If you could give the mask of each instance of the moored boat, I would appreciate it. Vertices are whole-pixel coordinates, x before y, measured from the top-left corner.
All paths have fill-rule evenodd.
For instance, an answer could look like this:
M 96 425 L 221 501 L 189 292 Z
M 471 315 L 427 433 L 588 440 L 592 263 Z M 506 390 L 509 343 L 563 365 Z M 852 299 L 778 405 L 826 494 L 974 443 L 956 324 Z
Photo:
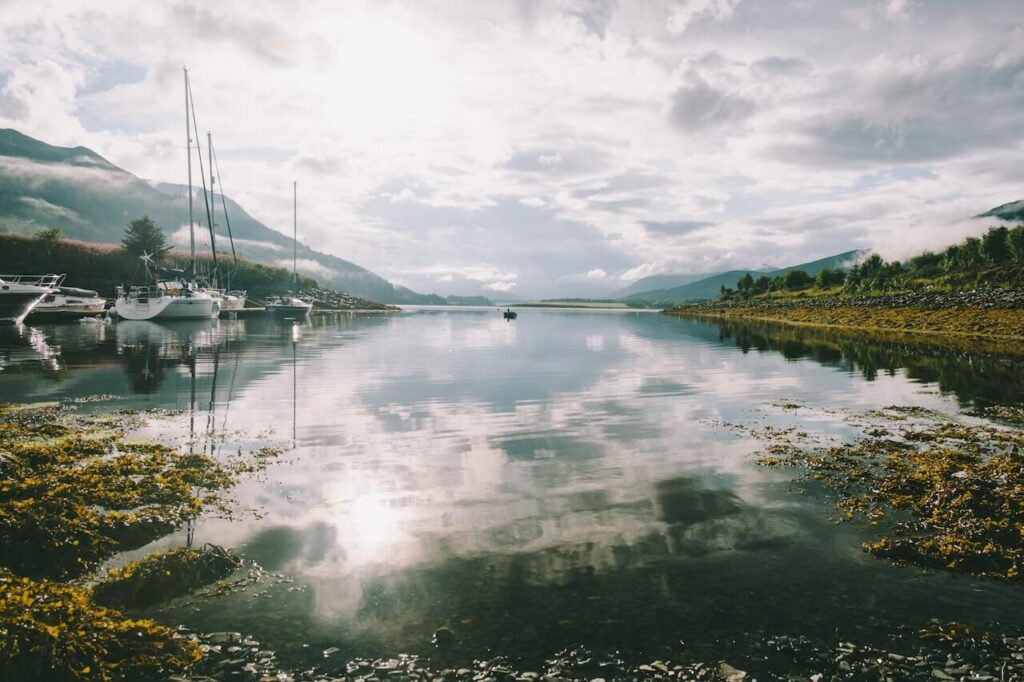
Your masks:
M 59 286 L 56 290 L 44 297 L 30 313 L 31 319 L 65 319 L 72 320 L 84 317 L 104 314 L 107 303 L 96 291 L 64 286 Z
M 308 316 L 312 308 L 312 303 L 292 295 L 285 295 L 266 298 L 265 309 L 268 314 L 279 317 L 286 318 L 291 317 L 295 318 Z
M 290 292 L 284 295 L 266 298 L 265 309 L 268 314 L 277 317 L 292 319 L 305 317 L 309 314 L 313 306 L 311 302 L 304 300 Z M 298 290 L 297 261 L 297 183 L 293 181 L 293 279 L 294 287 Z
M 219 315 L 220 307 L 218 301 L 207 292 L 195 289 L 186 284 L 169 282 L 159 282 L 154 286 L 118 287 L 115 302 L 115 309 L 119 317 L 128 320 L 207 319 Z
M 46 275 L 0 275 L 0 323 L 11 324 L 19 323 L 48 295 L 54 292 L 62 280 L 64 275 L 48 274 Z

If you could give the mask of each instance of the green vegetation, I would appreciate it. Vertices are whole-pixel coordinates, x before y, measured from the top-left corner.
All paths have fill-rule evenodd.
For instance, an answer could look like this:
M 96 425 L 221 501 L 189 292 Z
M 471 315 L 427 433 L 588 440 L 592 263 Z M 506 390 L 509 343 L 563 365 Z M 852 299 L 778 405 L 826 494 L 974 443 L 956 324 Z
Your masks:
M 151 621 L 130 619 L 109 604 L 132 608 L 181 595 L 224 576 L 236 567 L 239 561 L 219 548 L 179 549 L 155 555 L 111 573 L 93 590 L 83 586 L 100 563 L 118 552 L 141 547 L 211 509 L 228 512 L 225 495 L 239 474 L 257 470 L 280 451 L 265 449 L 224 463 L 200 453 L 183 452 L 163 444 L 125 440 L 125 431 L 142 424 L 142 416 L 130 412 L 94 417 L 56 404 L 0 407 L 0 680 L 44 679 L 97 681 L 159 679 L 188 670 L 202 655 L 198 645 Z
M 119 611 L 98 606 L 92 601 L 88 590 L 76 586 L 16 576 L 8 570 L 0 568 L 0 680 L 46 680 L 54 682 L 89 681 L 101 682 L 158 679 L 187 670 L 202 658 L 202 650 L 193 640 L 176 637 L 173 631 L 150 620 L 131 620 Z
M 94 600 L 100 604 L 122 608 L 140 608 L 179 597 L 227 576 L 241 564 L 240 560 L 222 548 L 210 544 L 201 549 L 181 548 L 151 554 L 141 561 L 130 563 L 119 569 L 112 570 L 94 589 Z
M 737 279 L 735 289 L 721 286 L 721 299 L 744 299 L 764 295 L 784 296 L 788 292 L 800 292 L 805 295 L 835 294 L 881 294 L 926 289 L 940 291 L 956 291 L 973 289 L 980 286 L 1024 287 L 1024 224 L 1012 228 L 992 227 L 980 238 L 971 237 L 938 253 L 927 251 L 909 259 L 905 262 L 895 261 L 888 262 L 876 253 L 847 269 L 824 268 L 814 278 L 801 270 L 791 270 L 772 278 L 763 276 L 755 280 L 749 272 Z
M 806 449 L 787 443 L 778 443 L 758 460 L 766 466 L 787 465 L 805 467 L 812 478 L 826 484 L 840 495 L 837 505 L 847 519 L 863 519 L 882 530 L 883 536 L 863 547 L 868 552 L 898 561 L 1017 581 L 1024 579 L 1024 432 L 990 425 L 977 426 L 951 420 L 914 408 L 891 407 L 870 416 L 885 420 L 881 428 L 871 429 L 866 437 L 852 444 L 822 449 Z
M 128 223 L 122 245 L 127 255 L 137 257 L 146 254 L 150 255 L 155 264 L 160 264 L 164 258 L 171 250 L 162 230 L 147 216 L 133 220 Z
M 9 234 L 0 234 L 0 272 L 29 273 L 54 272 L 67 274 L 68 285 L 99 291 L 101 296 L 112 297 L 117 285 L 144 283 L 145 270 L 138 258 L 142 250 L 157 254 L 162 234 L 153 222 L 141 219 L 133 222 L 125 238 L 125 247 L 92 245 L 66 239 L 57 241 L 42 236 L 26 237 Z M 267 296 L 283 293 L 292 289 L 293 279 L 290 270 L 240 260 L 237 265 L 230 265 L 230 288 L 248 290 L 250 299 L 259 300 Z M 164 265 L 184 264 L 186 257 L 165 251 Z M 300 286 L 304 289 L 317 288 L 317 281 L 300 275 Z M 207 258 L 199 257 L 197 269 L 208 272 L 213 263 Z

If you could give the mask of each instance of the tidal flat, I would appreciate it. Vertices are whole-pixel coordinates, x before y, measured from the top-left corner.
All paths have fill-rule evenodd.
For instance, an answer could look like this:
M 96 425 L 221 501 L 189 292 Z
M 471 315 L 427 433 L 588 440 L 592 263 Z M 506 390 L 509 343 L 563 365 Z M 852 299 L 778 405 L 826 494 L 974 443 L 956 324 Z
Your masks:
M 3 595 L 0 679 L 123 679 L 1020 679 L 1024 668 L 1024 595 L 1020 592 L 1022 371 L 1014 355 L 839 336 L 826 331 L 690 321 L 639 312 L 525 310 L 512 325 L 491 311 L 427 311 L 398 316 L 315 320 L 299 327 L 252 320 L 176 326 L 116 325 L 108 329 L 32 328 L 23 354 L 8 355 L 1 377 Z

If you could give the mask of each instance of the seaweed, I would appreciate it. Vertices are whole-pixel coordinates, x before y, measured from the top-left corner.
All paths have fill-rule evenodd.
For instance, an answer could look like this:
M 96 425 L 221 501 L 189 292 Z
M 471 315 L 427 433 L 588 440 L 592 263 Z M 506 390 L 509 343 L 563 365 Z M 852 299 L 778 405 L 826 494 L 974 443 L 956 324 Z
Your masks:
M 94 587 L 93 599 L 99 604 L 121 608 L 137 609 L 182 596 L 227 576 L 241 564 L 240 560 L 219 546 L 207 544 L 200 551 L 186 547 L 151 554 L 144 559 L 114 570 Z

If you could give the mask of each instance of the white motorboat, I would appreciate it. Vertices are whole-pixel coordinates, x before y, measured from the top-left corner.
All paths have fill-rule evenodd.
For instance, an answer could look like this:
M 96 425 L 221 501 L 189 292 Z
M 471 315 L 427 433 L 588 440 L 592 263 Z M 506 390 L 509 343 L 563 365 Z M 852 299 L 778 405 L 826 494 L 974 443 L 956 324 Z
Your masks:
M 106 300 L 95 291 L 63 286 L 59 286 L 56 291 L 46 295 L 31 313 L 33 319 L 39 318 L 74 319 L 103 314 L 106 308 Z
M 49 274 L 45 275 L 0 275 L 0 323 L 19 323 L 48 295 L 54 292 L 62 280 L 64 275 Z
M 115 309 L 119 317 L 128 320 L 208 319 L 219 315 L 220 309 L 219 302 L 208 292 L 195 289 L 180 282 L 158 282 L 156 286 L 148 286 L 118 287 L 115 302 Z
M 285 318 L 298 318 L 308 316 L 313 306 L 311 303 L 295 296 L 287 295 L 266 298 L 265 309 L 268 314 L 278 317 Z

